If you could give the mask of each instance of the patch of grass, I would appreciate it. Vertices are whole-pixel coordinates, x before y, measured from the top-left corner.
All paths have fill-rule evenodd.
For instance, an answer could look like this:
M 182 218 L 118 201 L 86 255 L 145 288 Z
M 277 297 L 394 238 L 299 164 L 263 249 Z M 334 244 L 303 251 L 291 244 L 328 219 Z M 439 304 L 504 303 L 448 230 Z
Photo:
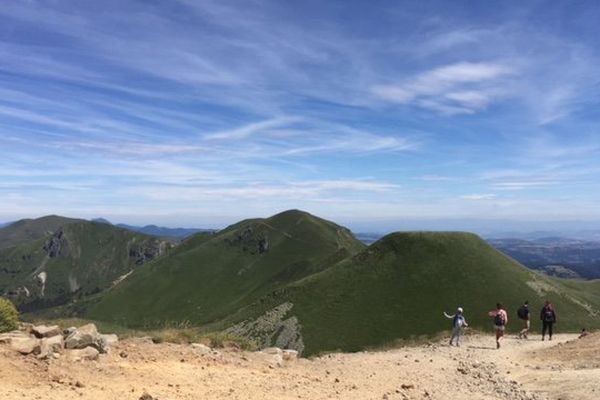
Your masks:
M 214 333 L 204 334 L 203 339 L 209 340 L 208 345 L 211 347 L 225 348 L 232 347 L 248 351 L 255 351 L 258 347 L 256 343 L 252 340 L 248 338 L 238 336 L 223 332 L 212 332 Z

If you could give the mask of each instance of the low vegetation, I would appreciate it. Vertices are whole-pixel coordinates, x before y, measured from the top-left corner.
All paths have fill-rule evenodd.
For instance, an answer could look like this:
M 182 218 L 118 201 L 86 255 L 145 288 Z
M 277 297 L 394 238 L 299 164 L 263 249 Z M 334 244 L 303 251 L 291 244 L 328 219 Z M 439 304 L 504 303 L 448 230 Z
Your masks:
M 19 321 L 19 315 L 14 305 L 8 300 L 4 298 L 0 297 L 0 333 L 5 332 L 11 331 L 17 329 Z

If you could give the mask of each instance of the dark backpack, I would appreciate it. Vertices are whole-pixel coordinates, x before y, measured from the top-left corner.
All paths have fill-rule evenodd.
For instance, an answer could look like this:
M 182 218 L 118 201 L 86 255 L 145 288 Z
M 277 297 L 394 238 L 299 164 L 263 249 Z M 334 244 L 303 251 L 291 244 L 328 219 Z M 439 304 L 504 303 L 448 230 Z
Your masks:
M 517 311 L 518 318 L 524 320 L 526 320 L 528 316 L 528 311 L 526 307 L 525 306 L 521 306 Z
M 554 314 L 552 309 L 548 308 L 547 307 L 544 311 L 544 321 L 547 322 L 553 322 L 554 320 Z
M 497 326 L 503 326 L 505 323 L 502 313 L 498 312 L 497 312 L 494 318 L 494 324 Z

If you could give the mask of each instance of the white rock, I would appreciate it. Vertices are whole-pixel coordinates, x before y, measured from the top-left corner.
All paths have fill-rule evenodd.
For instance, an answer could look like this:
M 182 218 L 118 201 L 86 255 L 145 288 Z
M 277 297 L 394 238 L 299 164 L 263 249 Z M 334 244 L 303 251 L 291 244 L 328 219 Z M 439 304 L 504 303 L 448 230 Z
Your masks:
M 1 334 L 0 335 L 0 344 L 10 344 L 14 338 L 30 338 L 29 334 L 25 332 L 16 330 L 18 331 L 13 331 Z
M 272 360 L 271 363 L 279 367 L 280 367 L 283 365 L 284 361 L 282 355 L 278 354 L 276 354 L 272 356 Z
M 283 352 L 280 348 L 276 347 L 270 347 L 262 350 L 263 353 L 267 354 L 271 354 L 282 355 L 283 353 Z
M 282 355 L 278 354 L 270 354 L 266 353 L 263 351 L 256 353 L 257 359 L 264 363 L 269 365 L 272 366 L 276 366 L 280 367 L 283 365 L 284 361 Z
M 57 335 L 49 338 L 45 338 L 41 339 L 40 349 L 40 353 L 37 358 L 44 359 L 51 357 L 54 353 L 62 353 L 64 345 L 64 340 L 62 335 Z
M 33 353 L 34 354 L 39 354 L 41 349 L 40 348 L 40 340 L 36 338 L 32 337 L 16 337 L 11 340 L 11 345 L 12 349 L 20 353 L 25 355 Z
M 60 327 L 56 325 L 50 326 L 42 325 L 38 325 L 40 326 L 35 326 L 31 327 L 31 333 L 33 333 L 36 337 L 40 338 L 56 336 L 56 335 L 60 335 L 61 333 Z
M 282 357 L 284 361 L 294 361 L 298 359 L 298 351 L 289 349 L 285 349 L 287 350 L 283 350 L 283 352 Z
M 70 327 L 63 330 L 63 336 L 65 339 L 70 335 L 78 329 L 75 327 Z
M 111 346 L 117 343 L 118 343 L 119 339 L 117 335 L 115 334 L 100 334 L 100 336 L 108 346 Z
M 210 347 L 200 343 L 192 343 L 191 346 L 198 352 L 202 354 L 209 354 L 212 350 Z
M 93 324 L 87 324 L 77 329 L 68 336 L 65 340 L 65 348 L 70 349 L 81 349 L 85 348 L 89 346 L 96 346 L 100 336 L 95 325 Z
M 80 361 L 97 360 L 100 354 L 98 350 L 92 347 L 87 347 L 82 349 L 78 349 L 68 350 L 66 354 L 69 360 L 74 361 Z

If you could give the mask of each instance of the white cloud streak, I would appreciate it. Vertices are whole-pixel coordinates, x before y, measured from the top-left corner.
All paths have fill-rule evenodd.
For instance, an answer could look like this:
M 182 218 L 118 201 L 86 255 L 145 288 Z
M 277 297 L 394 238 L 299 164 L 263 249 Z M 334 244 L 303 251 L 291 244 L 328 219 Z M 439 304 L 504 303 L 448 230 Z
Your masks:
M 501 84 L 501 79 L 516 72 L 513 69 L 504 65 L 496 63 L 476 63 L 462 62 L 437 68 L 417 75 L 401 84 L 379 85 L 372 87 L 373 94 L 383 100 L 394 103 L 405 104 L 412 104 L 448 115 L 459 114 L 470 114 L 482 109 L 502 95 Z

